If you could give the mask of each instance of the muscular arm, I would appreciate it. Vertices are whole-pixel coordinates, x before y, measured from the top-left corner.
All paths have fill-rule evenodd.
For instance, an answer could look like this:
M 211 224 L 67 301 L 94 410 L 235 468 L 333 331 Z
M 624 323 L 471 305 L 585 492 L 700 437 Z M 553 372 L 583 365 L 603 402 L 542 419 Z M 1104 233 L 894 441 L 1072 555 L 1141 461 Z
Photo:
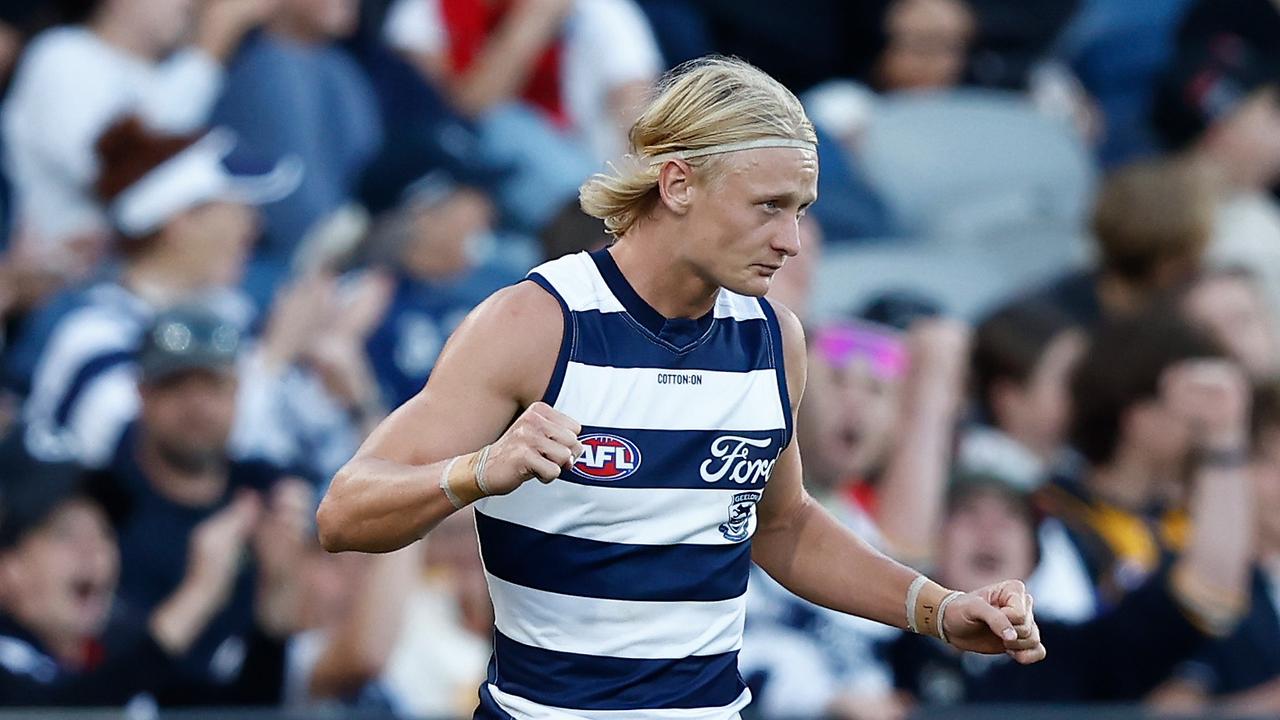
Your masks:
M 917 573 L 879 553 L 838 522 L 807 494 L 803 486 L 799 448 L 794 440 L 780 456 L 759 506 L 758 526 L 752 542 L 753 560 L 785 587 L 797 595 L 824 607 L 868 618 L 901 628 L 906 627 L 905 602 L 907 590 Z M 793 403 L 793 418 L 803 393 L 806 375 L 803 331 L 795 316 L 775 303 L 782 328 L 789 393 Z
M 329 551 L 390 552 L 416 541 L 455 509 L 438 485 L 449 458 L 475 451 L 498 438 L 521 411 L 540 397 L 552 374 L 564 327 L 557 301 L 534 283 L 524 282 L 498 292 L 472 312 L 447 343 L 424 389 L 385 419 L 333 479 L 316 515 L 321 544 Z

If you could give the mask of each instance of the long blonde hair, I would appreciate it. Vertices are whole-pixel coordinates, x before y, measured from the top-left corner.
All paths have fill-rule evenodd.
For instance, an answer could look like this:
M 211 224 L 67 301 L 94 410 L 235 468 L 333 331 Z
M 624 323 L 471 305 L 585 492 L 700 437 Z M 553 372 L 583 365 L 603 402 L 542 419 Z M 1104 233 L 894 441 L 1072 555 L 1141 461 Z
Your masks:
M 761 70 L 739 59 L 714 56 L 689 61 L 671 70 L 659 81 L 655 97 L 629 130 L 630 153 L 621 164 L 609 164 L 612 172 L 595 174 L 580 187 L 580 204 L 585 213 L 603 220 L 609 233 L 620 237 L 637 223 L 657 198 L 657 185 L 662 163 L 648 163 L 648 158 L 665 153 L 766 138 L 785 138 L 817 143 L 814 128 L 794 94 Z M 687 160 L 692 167 L 701 168 L 717 161 L 715 154 Z

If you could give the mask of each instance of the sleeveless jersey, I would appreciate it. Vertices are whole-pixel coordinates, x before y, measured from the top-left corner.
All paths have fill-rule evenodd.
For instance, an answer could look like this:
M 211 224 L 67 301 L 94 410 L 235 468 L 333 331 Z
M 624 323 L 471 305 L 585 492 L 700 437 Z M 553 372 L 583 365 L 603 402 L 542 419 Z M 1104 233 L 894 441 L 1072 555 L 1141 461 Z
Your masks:
M 567 256 L 535 268 L 528 277 L 558 299 L 565 319 L 563 342 L 544 401 L 578 421 L 585 450 L 572 469 L 550 484 L 530 480 L 509 495 L 486 498 L 475 504 L 481 552 L 495 612 L 495 647 L 477 718 L 716 720 L 735 718 L 751 697 L 738 671 L 756 504 L 792 431 L 779 324 L 768 302 L 721 290 L 712 311 L 700 319 L 666 320 L 631 288 L 607 251 Z

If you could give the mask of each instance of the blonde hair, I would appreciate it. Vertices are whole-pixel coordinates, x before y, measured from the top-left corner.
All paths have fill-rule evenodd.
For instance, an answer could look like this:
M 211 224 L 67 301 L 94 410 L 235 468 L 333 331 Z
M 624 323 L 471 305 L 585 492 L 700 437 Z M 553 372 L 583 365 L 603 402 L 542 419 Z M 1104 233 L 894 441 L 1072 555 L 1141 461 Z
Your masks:
M 816 144 L 816 132 L 795 95 L 763 71 L 741 60 L 714 56 L 689 61 L 671 70 L 659 81 L 654 98 L 633 125 L 629 133 L 630 153 L 621 164 L 610 163 L 611 172 L 595 174 L 580 187 L 580 204 L 585 213 L 603 220 L 609 233 L 618 237 L 630 230 L 648 210 L 657 196 L 657 183 L 663 163 L 649 163 L 647 159 L 665 153 L 766 138 L 796 139 Z M 690 166 L 702 169 L 718 159 L 714 155 L 688 159 Z

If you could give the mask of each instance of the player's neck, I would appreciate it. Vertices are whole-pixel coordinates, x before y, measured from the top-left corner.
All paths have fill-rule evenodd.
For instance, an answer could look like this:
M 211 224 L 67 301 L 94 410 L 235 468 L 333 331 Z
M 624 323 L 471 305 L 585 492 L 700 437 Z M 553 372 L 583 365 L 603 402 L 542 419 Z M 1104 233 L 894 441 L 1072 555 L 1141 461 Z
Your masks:
M 617 241 L 608 251 L 627 281 L 639 296 L 665 318 L 700 318 L 712 310 L 720 288 L 698 274 L 658 244 L 628 236 Z

